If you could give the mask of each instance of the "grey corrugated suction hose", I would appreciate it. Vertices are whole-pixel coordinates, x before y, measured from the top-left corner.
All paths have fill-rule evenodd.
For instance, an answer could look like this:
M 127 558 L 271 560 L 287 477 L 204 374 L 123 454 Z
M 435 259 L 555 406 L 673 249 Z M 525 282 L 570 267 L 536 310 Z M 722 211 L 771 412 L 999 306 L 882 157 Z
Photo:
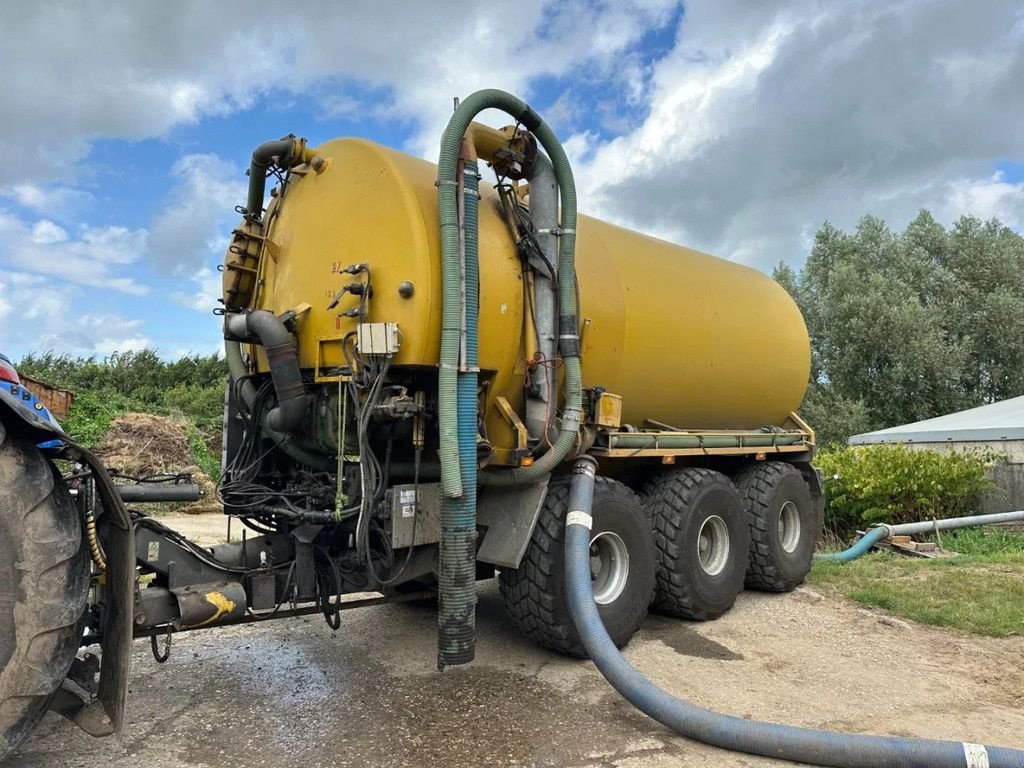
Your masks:
M 711 711 L 674 697 L 657 687 L 624 659 L 606 632 L 593 599 L 590 563 L 590 528 L 596 463 L 591 457 L 581 457 L 574 466 L 565 536 L 565 573 L 570 614 L 586 650 L 601 673 L 618 692 L 641 711 L 685 737 L 733 751 L 838 768 L 1024 768 L 1024 750 L 951 741 L 849 734 L 756 721 Z

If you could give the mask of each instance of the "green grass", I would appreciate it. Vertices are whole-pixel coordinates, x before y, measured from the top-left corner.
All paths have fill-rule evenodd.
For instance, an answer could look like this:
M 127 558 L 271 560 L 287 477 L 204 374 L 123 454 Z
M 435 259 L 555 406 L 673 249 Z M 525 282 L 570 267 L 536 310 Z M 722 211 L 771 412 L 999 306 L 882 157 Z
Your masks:
M 870 554 L 849 563 L 816 561 L 809 578 L 811 583 L 832 588 L 856 602 L 884 609 L 900 616 L 923 623 L 949 627 L 976 634 L 1000 637 L 1024 634 L 1024 534 L 997 529 L 976 528 L 953 532 L 942 536 L 944 548 L 959 553 L 956 557 L 928 560 L 881 553 Z
M 185 426 L 190 449 L 197 466 L 215 483 L 219 481 L 221 469 L 220 455 L 214 455 L 209 446 L 209 442 L 196 425 L 190 422 Z

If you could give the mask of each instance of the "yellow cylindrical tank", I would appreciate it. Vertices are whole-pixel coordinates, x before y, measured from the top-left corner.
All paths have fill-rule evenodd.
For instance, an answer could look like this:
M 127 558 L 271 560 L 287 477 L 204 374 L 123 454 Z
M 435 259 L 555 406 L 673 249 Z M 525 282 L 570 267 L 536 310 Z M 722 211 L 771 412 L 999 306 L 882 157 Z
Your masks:
M 583 216 L 579 219 L 576 258 L 579 287 L 584 387 L 601 387 L 622 397 L 622 421 L 638 426 L 649 418 L 684 429 L 747 429 L 782 423 L 803 397 L 809 373 L 809 339 L 800 312 L 785 290 L 761 272 Z M 330 160 L 326 171 L 295 178 L 268 218 L 270 240 L 256 305 L 280 313 L 309 303 L 298 327 L 300 367 L 319 370 L 342 364 L 341 340 L 356 322 L 338 314 L 356 303 L 350 296 L 332 311 L 326 305 L 353 277 L 341 271 L 348 265 L 366 261 L 372 270 L 373 296 L 369 303 L 368 322 L 398 322 L 403 343 L 391 366 L 436 367 L 439 357 L 441 298 L 436 166 L 365 140 L 341 139 L 322 144 L 315 153 Z M 510 429 L 494 404 L 499 396 L 521 409 L 525 367 L 524 282 L 519 258 L 493 192 L 484 183 L 480 212 L 480 375 L 488 380 L 488 422 L 491 440 L 498 448 L 512 439 Z M 398 287 L 411 282 L 413 294 L 404 297 Z

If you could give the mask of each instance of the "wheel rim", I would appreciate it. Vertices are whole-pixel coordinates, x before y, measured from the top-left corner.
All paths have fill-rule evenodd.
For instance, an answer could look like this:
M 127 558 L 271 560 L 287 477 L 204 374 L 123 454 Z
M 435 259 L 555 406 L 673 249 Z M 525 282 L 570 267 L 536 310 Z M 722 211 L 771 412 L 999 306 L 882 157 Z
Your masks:
M 596 603 L 602 605 L 614 602 L 625 590 L 629 572 L 629 552 L 623 539 L 616 532 L 606 531 L 595 536 L 590 543 L 590 557 L 593 595 Z
M 781 547 L 787 553 L 793 553 L 799 544 L 801 532 L 801 523 L 798 509 L 794 501 L 786 501 L 781 507 L 778 525 L 778 534 Z
M 728 529 L 724 520 L 719 515 L 712 515 L 705 519 L 701 526 L 697 540 L 697 549 L 698 561 L 703 571 L 709 575 L 714 576 L 722 572 L 729 561 L 730 543 Z

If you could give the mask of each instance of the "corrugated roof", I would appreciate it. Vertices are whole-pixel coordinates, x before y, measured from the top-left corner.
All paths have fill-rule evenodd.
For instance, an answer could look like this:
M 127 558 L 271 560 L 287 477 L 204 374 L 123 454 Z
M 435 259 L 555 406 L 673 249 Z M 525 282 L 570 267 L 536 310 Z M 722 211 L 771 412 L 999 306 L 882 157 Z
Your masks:
M 917 422 L 853 436 L 849 440 L 850 444 L 864 444 L 910 442 L 930 443 L 941 442 L 963 442 L 1009 440 L 1024 439 L 1024 395 L 991 404 Z

